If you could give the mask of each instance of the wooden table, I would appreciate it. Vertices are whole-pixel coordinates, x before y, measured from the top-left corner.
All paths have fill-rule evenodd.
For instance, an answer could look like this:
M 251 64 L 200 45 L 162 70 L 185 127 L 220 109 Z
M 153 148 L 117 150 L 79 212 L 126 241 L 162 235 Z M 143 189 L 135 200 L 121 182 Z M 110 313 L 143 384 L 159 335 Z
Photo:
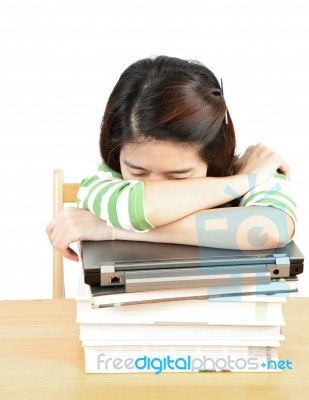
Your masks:
M 78 338 L 79 328 L 75 321 L 76 308 L 74 300 L 67 300 L 0 301 L 0 399 L 48 400 L 85 399 L 89 400 L 104 399 L 147 399 L 187 399 L 264 399 L 308 399 L 309 392 L 309 298 L 288 298 L 283 310 L 287 325 L 284 331 L 286 338 L 278 350 L 279 358 L 292 360 L 292 370 L 285 370 L 280 373 L 197 373 L 127 374 L 84 374 L 84 355 Z

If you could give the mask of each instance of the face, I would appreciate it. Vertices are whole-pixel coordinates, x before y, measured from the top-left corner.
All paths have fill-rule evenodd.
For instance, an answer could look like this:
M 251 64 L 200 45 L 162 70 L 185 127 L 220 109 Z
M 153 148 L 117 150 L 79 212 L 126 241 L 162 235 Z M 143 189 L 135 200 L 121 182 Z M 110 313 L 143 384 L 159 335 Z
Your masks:
M 144 143 L 128 144 L 123 147 L 120 153 L 120 162 L 121 172 L 124 180 L 129 180 L 136 179 L 145 181 L 148 180 L 186 179 L 190 178 L 205 177 L 207 173 L 207 163 L 201 159 L 196 150 L 192 147 L 183 145 L 179 145 L 173 142 L 163 141 L 151 140 Z

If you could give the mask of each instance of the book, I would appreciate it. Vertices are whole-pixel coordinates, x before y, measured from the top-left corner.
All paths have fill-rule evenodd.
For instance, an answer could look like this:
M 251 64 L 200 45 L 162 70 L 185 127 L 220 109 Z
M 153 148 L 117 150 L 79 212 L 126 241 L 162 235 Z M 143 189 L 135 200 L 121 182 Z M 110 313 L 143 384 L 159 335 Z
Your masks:
M 284 320 L 282 312 L 282 305 L 286 300 L 286 298 L 277 296 L 259 297 L 248 295 L 240 300 L 231 296 L 228 301 L 223 302 L 206 299 L 202 300 L 187 300 L 167 302 L 158 302 L 142 304 L 128 305 L 121 307 L 105 307 L 96 309 L 92 307 L 89 299 L 77 300 L 77 307 L 76 322 L 80 324 L 118 324 L 121 320 L 121 324 L 188 323 L 228 324 L 239 325 L 265 325 L 282 324 Z
M 268 295 L 279 295 L 286 294 L 286 296 L 293 292 L 297 292 L 297 284 L 298 282 L 297 277 L 292 279 L 286 278 L 276 279 L 272 279 L 269 284 L 254 285 L 224 286 L 220 285 L 201 288 L 185 288 L 169 290 L 160 290 L 144 292 L 104 294 L 105 289 L 98 286 L 89 286 L 91 303 L 93 307 L 112 307 L 124 305 L 129 305 L 165 301 L 174 301 L 196 299 L 216 299 L 216 301 L 229 301 L 228 297 L 237 297 L 240 301 L 244 296 L 249 295 L 263 296 Z
M 109 340 L 121 340 L 124 338 L 128 340 L 132 339 L 141 340 L 146 337 L 150 339 L 162 339 L 167 342 L 170 339 L 174 340 L 185 338 L 195 340 L 212 339 L 224 337 L 233 338 L 240 338 L 244 337 L 257 340 L 265 338 L 276 340 L 280 340 L 281 334 L 281 325 L 272 326 L 226 325 L 190 324 L 171 324 L 173 323 L 147 325 L 143 324 L 120 324 L 80 324 L 80 340 L 99 340 L 103 337 L 107 344 Z
M 237 338 L 239 337 L 228 337 L 200 339 L 190 339 L 186 338 L 165 340 L 164 338 L 158 339 L 150 339 L 148 338 L 128 340 L 124 338 L 120 340 L 109 340 L 108 342 L 101 338 L 100 340 L 81 340 L 81 345 L 84 347 L 92 347 L 109 348 L 115 346 L 120 347 L 145 346 L 149 347 L 158 346 L 183 346 L 184 348 L 187 346 L 235 346 L 268 347 L 279 347 L 281 342 L 285 340 L 285 336 L 281 333 L 279 340 L 260 338 L 260 337 L 256 340 L 245 337 Z
M 285 323 L 281 307 L 291 292 L 297 291 L 297 279 L 272 280 L 269 285 L 242 285 L 237 288 L 217 287 L 146 292 L 99 295 L 100 301 L 95 304 L 92 288 L 84 283 L 81 272 L 76 298 L 77 308 L 76 320 L 80 328 L 80 339 L 85 355 L 85 373 L 113 373 L 152 372 L 157 374 L 163 372 L 210 372 L 217 371 L 258 372 L 267 371 L 280 372 L 276 350 L 285 339 L 282 330 Z M 100 292 L 100 288 L 96 287 L 96 291 Z

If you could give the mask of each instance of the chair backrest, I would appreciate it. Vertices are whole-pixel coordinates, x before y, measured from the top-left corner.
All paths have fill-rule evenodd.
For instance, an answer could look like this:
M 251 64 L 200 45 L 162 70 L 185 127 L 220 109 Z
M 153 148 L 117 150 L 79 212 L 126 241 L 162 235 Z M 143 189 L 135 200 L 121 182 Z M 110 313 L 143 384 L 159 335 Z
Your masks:
M 77 195 L 80 185 L 79 183 L 64 183 L 64 177 L 63 170 L 55 169 L 53 172 L 53 215 L 54 217 L 60 213 L 63 209 L 65 203 L 76 203 Z M 54 249 L 53 250 L 53 298 L 65 298 L 64 282 L 63 259 L 63 255 Z

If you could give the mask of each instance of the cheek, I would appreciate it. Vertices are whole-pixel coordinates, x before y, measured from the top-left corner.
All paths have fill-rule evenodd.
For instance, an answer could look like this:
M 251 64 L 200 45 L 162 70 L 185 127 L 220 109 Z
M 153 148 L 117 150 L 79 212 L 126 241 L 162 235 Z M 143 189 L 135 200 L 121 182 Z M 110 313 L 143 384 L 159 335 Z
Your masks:
M 120 158 L 120 171 L 123 178 L 123 180 L 128 180 L 133 178 L 130 178 L 130 174 L 126 166 L 122 161 L 121 156 Z
M 127 177 L 127 172 L 125 167 L 123 166 L 121 162 L 120 163 L 120 171 L 122 176 L 124 180 L 127 180 L 126 175 Z
M 206 177 L 207 175 L 207 165 L 201 165 L 196 171 L 193 177 L 197 178 Z
M 134 178 L 130 175 L 130 174 L 125 168 L 121 168 L 121 172 L 123 180 L 129 180 Z
M 121 174 L 123 179 L 123 180 L 127 181 L 128 180 L 134 180 L 139 179 L 139 178 L 131 174 L 131 173 L 125 165 L 120 165 Z

